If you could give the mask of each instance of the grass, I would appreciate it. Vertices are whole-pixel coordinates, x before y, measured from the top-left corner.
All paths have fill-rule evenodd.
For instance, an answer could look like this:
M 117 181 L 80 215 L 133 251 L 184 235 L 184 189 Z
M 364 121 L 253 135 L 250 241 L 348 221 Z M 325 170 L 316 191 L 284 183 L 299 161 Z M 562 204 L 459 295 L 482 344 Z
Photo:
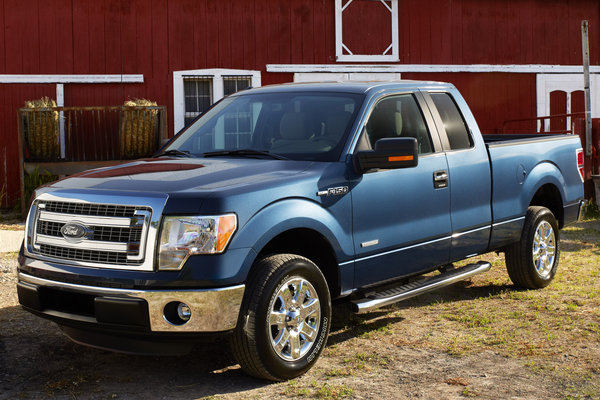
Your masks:
M 333 384 L 329 382 L 318 382 L 315 380 L 311 380 L 309 387 L 304 386 L 294 379 L 286 382 L 286 387 L 283 393 L 287 396 L 296 398 L 301 397 L 332 400 L 343 399 L 353 396 L 354 390 L 347 385 L 343 384 Z
M 510 357 L 523 359 L 527 365 L 535 366 L 536 372 L 573 383 L 565 389 L 564 396 L 600 397 L 600 359 L 597 355 L 600 350 L 600 245 L 600 220 L 590 220 L 562 230 L 562 248 L 559 271 L 553 283 L 542 290 L 520 290 L 513 287 L 504 268 L 494 268 L 489 273 L 477 276 L 464 284 L 462 293 L 456 293 L 451 300 L 405 309 L 401 314 L 410 320 L 421 319 L 420 323 L 428 325 L 433 328 L 415 331 L 413 327 L 406 329 L 403 324 L 393 328 L 403 336 L 408 345 L 444 350 L 453 355 L 462 356 L 489 350 Z M 503 267 L 503 257 L 493 254 L 488 254 L 479 258 L 493 261 L 494 266 Z M 473 392 L 463 392 L 463 396 L 470 397 Z M 463 296 L 468 291 L 471 296 Z
M 313 397 L 334 398 L 346 396 L 345 391 L 334 389 L 337 384 L 377 375 L 394 366 L 395 360 L 380 355 L 378 351 L 366 350 L 368 344 L 376 343 L 382 348 L 394 346 L 446 352 L 454 357 L 467 357 L 489 351 L 514 360 L 542 379 L 555 383 L 562 391 L 556 394 L 558 398 L 571 399 L 600 398 L 600 288 L 600 219 L 584 221 L 561 231 L 561 249 L 559 270 L 555 279 L 548 287 L 540 290 L 525 290 L 517 288 L 511 283 L 505 268 L 503 254 L 490 253 L 477 258 L 492 262 L 492 270 L 438 292 L 434 292 L 361 316 L 350 314 L 338 318 L 338 326 L 332 326 L 333 337 L 354 341 L 358 345 L 354 353 L 343 352 L 338 344 L 329 345 L 324 354 L 325 358 L 342 359 L 316 374 L 328 385 L 307 388 L 309 382 L 299 385 Z M 457 394 L 463 397 L 481 397 L 484 389 L 465 383 Z

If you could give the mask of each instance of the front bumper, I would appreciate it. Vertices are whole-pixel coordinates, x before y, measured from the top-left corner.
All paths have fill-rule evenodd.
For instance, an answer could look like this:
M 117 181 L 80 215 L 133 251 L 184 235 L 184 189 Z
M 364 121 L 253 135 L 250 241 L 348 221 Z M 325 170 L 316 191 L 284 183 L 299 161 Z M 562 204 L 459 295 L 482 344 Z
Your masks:
M 26 308 L 44 317 L 54 320 L 62 325 L 82 325 L 89 329 L 110 327 L 113 329 L 121 327 L 126 330 L 134 329 L 160 333 L 202 333 L 230 331 L 236 327 L 245 287 L 241 285 L 215 289 L 181 290 L 143 290 L 100 287 L 53 281 L 18 272 L 18 293 L 20 303 Z M 187 322 L 179 324 L 170 323 L 165 316 L 165 307 L 172 302 L 181 302 L 188 305 L 191 311 L 191 317 Z

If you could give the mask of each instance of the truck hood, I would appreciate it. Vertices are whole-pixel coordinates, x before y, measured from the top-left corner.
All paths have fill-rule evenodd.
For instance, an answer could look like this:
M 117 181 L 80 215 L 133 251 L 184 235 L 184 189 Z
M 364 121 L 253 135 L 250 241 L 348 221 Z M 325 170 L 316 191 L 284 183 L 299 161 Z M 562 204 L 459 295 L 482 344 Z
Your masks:
M 212 192 L 245 186 L 264 185 L 274 180 L 286 180 L 286 181 L 308 169 L 312 163 L 307 161 L 243 159 L 231 158 L 190 159 L 174 158 L 162 158 L 158 159 L 143 159 L 116 166 L 91 170 L 80 173 L 61 180 L 52 184 L 50 188 L 55 189 L 82 189 L 120 191 L 158 192 L 172 195 L 176 193 L 188 192 Z

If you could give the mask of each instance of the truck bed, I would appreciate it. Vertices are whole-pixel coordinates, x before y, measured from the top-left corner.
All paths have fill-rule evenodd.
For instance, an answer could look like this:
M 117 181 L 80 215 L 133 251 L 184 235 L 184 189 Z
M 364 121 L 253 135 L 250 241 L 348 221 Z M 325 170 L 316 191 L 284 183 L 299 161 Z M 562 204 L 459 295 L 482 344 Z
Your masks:
M 487 145 L 509 145 L 521 143 L 529 143 L 541 141 L 553 140 L 565 138 L 570 138 L 574 135 L 562 134 L 545 134 L 537 133 L 535 134 L 482 134 L 484 141 Z
M 496 248 L 517 238 L 510 237 L 506 232 L 519 232 L 532 195 L 545 185 L 557 188 L 563 203 L 557 206 L 557 218 L 561 226 L 572 222 L 576 217 L 577 201 L 581 188 L 581 182 L 576 165 L 576 150 L 581 147 L 578 135 L 550 134 L 508 135 L 482 135 L 489 155 L 492 175 L 492 206 L 493 230 L 490 248 Z

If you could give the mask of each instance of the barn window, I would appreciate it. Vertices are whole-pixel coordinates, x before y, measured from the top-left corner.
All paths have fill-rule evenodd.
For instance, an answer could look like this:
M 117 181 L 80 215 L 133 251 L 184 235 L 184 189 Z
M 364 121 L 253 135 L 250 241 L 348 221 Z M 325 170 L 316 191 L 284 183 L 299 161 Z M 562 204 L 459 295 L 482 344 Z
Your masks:
M 174 83 L 174 107 L 173 116 L 175 133 L 189 124 L 192 120 L 206 111 L 213 104 L 225 96 L 250 87 L 261 87 L 261 77 L 259 71 L 222 69 L 203 69 L 201 70 L 174 71 L 173 75 Z
M 336 55 L 337 61 L 399 61 L 398 14 L 398 0 L 335 0 Z
M 223 76 L 224 91 L 224 95 L 226 96 L 234 93 L 241 90 L 244 90 L 252 86 L 252 76 Z
M 195 118 L 206 111 L 212 103 L 212 77 L 202 76 L 184 76 L 183 79 L 184 88 L 185 108 L 184 122 L 186 126 Z

